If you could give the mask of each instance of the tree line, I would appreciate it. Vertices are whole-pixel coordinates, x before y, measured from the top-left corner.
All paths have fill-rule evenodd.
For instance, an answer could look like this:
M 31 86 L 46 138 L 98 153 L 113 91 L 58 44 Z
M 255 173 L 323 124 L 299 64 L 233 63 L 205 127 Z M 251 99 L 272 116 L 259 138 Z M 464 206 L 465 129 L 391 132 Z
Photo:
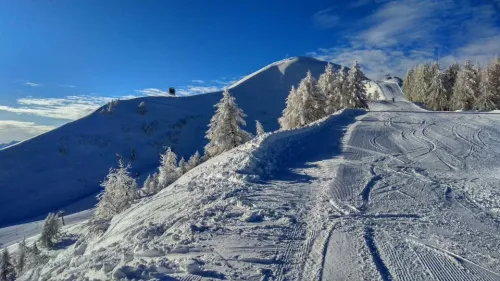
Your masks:
M 420 64 L 409 69 L 403 81 L 403 89 L 406 96 L 410 101 L 424 103 L 429 109 L 439 111 L 464 110 L 475 110 L 486 111 L 500 108 L 500 58 L 496 57 L 482 69 L 478 64 L 473 64 L 468 60 L 461 66 L 455 62 L 445 69 L 443 71 L 438 61 L 431 64 Z

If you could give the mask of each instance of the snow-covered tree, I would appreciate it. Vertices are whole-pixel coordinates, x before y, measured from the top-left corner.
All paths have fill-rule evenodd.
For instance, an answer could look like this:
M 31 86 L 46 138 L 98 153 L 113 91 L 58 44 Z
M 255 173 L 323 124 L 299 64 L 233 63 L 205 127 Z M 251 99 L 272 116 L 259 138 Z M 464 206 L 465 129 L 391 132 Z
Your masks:
M 239 108 L 234 97 L 230 94 L 228 89 L 226 88 L 220 101 L 215 106 L 217 109 L 211 120 L 205 137 L 210 141 L 205 147 L 205 154 L 209 157 L 213 157 L 242 144 L 246 142 L 252 138 L 251 134 L 243 130 L 240 126 L 245 126 L 246 124 L 244 117 L 246 117 L 242 109 Z
M 380 92 L 377 90 L 375 90 L 372 97 L 374 101 L 375 100 L 379 100 L 380 98 Z
M 432 80 L 428 91 L 429 91 L 428 95 L 426 98 L 426 105 L 433 110 L 441 111 L 447 109 L 448 107 L 447 89 L 445 85 L 445 75 L 437 70 Z
M 321 118 L 325 116 L 324 106 L 325 98 L 320 92 L 317 85 L 317 81 L 312 75 L 311 71 L 308 71 L 305 78 L 302 79 L 297 90 L 297 95 L 300 97 L 301 103 L 298 108 L 300 118 L 300 122 L 299 126 L 302 127 Z
M 480 85 L 480 92 L 478 97 L 475 103 L 475 108 L 479 110 L 492 110 L 500 108 L 500 59 L 495 56 L 494 60 L 485 67 L 482 73 L 482 77 Z
M 172 151 L 170 147 L 168 147 L 165 153 L 161 155 L 161 158 L 158 176 L 158 183 L 157 187 L 158 191 L 166 187 L 177 180 L 179 176 L 177 169 L 177 155 Z
M 336 91 L 337 83 L 337 75 L 334 69 L 332 64 L 328 63 L 323 74 L 319 77 L 318 82 L 318 87 L 320 92 L 325 96 L 324 109 L 326 115 L 330 115 L 340 109 L 340 95 L 338 91 Z
M 407 73 L 404 79 L 403 80 L 403 89 L 404 93 L 408 100 L 414 100 L 414 94 L 413 92 L 415 80 L 415 72 L 414 68 L 410 68 L 407 72 Z
M 346 95 L 346 101 L 344 104 L 345 107 L 350 108 L 366 108 L 366 90 L 364 86 L 362 80 L 363 82 L 364 75 L 361 70 L 358 62 L 354 62 L 353 66 L 351 68 L 348 73 L 347 84 L 345 91 Z
M 265 132 L 263 127 L 261 123 L 257 120 L 255 120 L 256 124 L 256 132 L 258 136 L 263 135 Z
M 55 213 L 49 213 L 44 222 L 39 240 L 41 245 L 46 248 L 50 248 L 54 246 L 54 240 L 55 240 L 59 237 L 60 231 L 60 226 L 61 228 L 60 222 L 57 217 Z
M 138 198 L 138 189 L 136 180 L 131 177 L 129 169 L 130 169 L 130 164 L 126 166 L 120 158 L 118 168 L 111 168 L 103 183 L 101 185 L 104 189 L 97 197 L 99 201 L 96 207 L 94 215 L 97 219 L 109 220 L 115 215 L 127 209 L 136 198 Z
M 23 272 L 26 266 L 27 256 L 27 247 L 25 238 L 23 238 L 18 244 L 17 256 L 16 265 L 16 271 L 18 276 Z
M 8 248 L 4 248 L 1 256 L 0 265 L 0 281 L 11 281 L 15 280 L 16 273 L 15 270 L 14 266 L 11 260 L 11 257 L 7 249 Z
M 200 164 L 200 155 L 198 151 L 196 151 L 189 159 L 187 165 L 187 169 L 190 170 L 192 169 Z
M 296 90 L 294 86 L 292 86 L 288 96 L 286 100 L 286 106 L 282 113 L 282 116 L 278 119 L 281 129 L 292 129 L 300 127 L 301 121 L 300 114 L 300 107 L 302 107 L 302 98 L 298 95 Z
M 157 191 L 157 182 L 156 184 L 157 179 L 157 175 L 156 173 L 152 175 L 150 174 L 148 174 L 148 175 L 145 181 L 144 180 L 142 191 L 143 189 L 144 194 L 149 195 L 155 194 Z
M 470 61 L 466 61 L 463 66 L 458 73 L 456 81 L 454 87 L 452 101 L 453 108 L 457 110 L 468 110 L 473 109 L 475 101 L 479 93 L 479 87 L 480 77 L 478 72 L 476 68 Z
M 180 162 L 179 160 L 178 171 L 179 176 L 180 176 L 186 173 L 187 169 L 187 164 L 184 158 L 185 157 L 181 157 Z
M 144 101 L 140 101 L 142 102 L 138 105 L 138 110 L 139 114 L 143 115 L 144 114 L 147 112 L 146 103 Z

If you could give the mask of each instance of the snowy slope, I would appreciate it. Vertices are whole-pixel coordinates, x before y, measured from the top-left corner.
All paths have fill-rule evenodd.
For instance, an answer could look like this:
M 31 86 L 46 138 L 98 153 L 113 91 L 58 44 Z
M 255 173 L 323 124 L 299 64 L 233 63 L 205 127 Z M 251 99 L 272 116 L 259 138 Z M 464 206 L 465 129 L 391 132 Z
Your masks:
M 107 232 L 96 240 L 75 243 L 41 268 L 27 273 L 21 280 L 107 280 L 114 279 L 205 280 L 210 279 L 251 280 L 500 280 L 500 212 L 499 189 L 500 115 L 489 113 L 443 113 L 424 111 L 409 102 L 370 102 L 370 112 L 346 110 L 302 129 L 267 134 L 205 163 L 180 178 L 174 185 L 154 196 L 139 201 L 128 210 L 114 218 Z
M 197 150 L 201 152 L 206 141 L 204 135 L 210 118 L 214 111 L 213 105 L 221 98 L 221 92 L 187 97 L 151 97 L 120 101 L 112 113 L 100 113 L 100 109 L 86 117 L 67 124 L 57 129 L 23 142 L 15 146 L 0 151 L 0 226 L 28 219 L 45 217 L 48 212 L 63 208 L 69 213 L 92 207 L 95 202 L 94 197 L 100 189 L 99 184 L 107 173 L 110 167 L 116 165 L 118 154 L 123 155 L 124 159 L 131 162 L 134 174 L 138 175 L 140 182 L 158 166 L 160 153 L 164 151 L 163 146 L 171 146 L 175 152 L 181 156 L 188 157 Z M 238 103 L 247 115 L 247 130 L 255 133 L 255 120 L 260 120 L 267 131 L 278 129 L 277 119 L 285 105 L 285 99 L 292 85 L 297 85 L 309 69 L 316 77 L 323 72 L 326 63 L 310 58 L 299 57 L 276 62 L 246 77 L 231 87 L 231 91 L 236 97 Z M 148 112 L 144 115 L 138 114 L 137 107 L 141 101 L 145 101 Z
M 387 100 L 392 101 L 393 97 L 397 101 L 406 101 L 406 97 L 405 97 L 399 84 L 392 81 L 376 81 L 370 80 L 364 82 L 365 87 L 367 94 L 373 95 L 377 90 L 380 95 L 379 100 Z

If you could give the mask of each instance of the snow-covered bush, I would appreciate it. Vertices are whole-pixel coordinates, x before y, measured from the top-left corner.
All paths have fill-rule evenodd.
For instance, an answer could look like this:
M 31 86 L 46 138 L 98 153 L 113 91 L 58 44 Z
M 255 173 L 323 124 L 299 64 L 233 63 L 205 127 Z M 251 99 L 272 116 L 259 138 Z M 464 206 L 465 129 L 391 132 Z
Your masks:
M 54 246 L 55 242 L 59 236 L 60 234 L 60 226 L 61 228 L 60 222 L 55 213 L 49 213 L 44 222 L 41 234 L 39 239 L 41 246 L 42 246 L 46 248 L 50 248 Z
M 99 219 L 110 219 L 115 215 L 121 212 L 129 207 L 134 199 L 138 198 L 138 190 L 136 180 L 130 176 L 130 165 L 125 166 L 122 160 L 119 160 L 119 167 L 110 169 L 109 173 L 104 181 L 101 185 L 104 189 L 97 197 L 99 201 L 96 207 L 94 216 Z
M 227 88 L 224 91 L 222 99 L 214 106 L 217 108 L 216 112 L 211 119 L 206 136 L 209 142 L 205 147 L 205 154 L 209 157 L 213 157 L 231 149 L 246 142 L 252 138 L 251 134 L 240 128 L 246 124 L 244 117 L 246 117 L 242 109 L 239 108 L 233 96 L 231 96 Z

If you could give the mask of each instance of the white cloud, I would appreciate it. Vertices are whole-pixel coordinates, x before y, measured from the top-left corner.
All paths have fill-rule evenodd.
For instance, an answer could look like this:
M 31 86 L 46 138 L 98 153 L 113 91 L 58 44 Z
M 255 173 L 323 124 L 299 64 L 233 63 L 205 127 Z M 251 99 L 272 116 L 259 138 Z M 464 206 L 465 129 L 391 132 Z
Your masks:
M 40 87 L 43 85 L 41 84 L 35 83 L 27 81 L 28 82 L 23 83 L 26 85 L 32 87 Z
M 169 94 L 168 90 L 164 90 L 156 88 L 145 88 L 147 89 L 138 90 L 134 90 L 137 92 L 142 94 L 146 96 L 169 96 Z
M 74 120 L 82 117 L 90 113 L 102 105 L 114 99 L 110 97 L 89 96 L 81 95 L 79 96 L 69 96 L 62 98 L 37 98 L 29 97 L 18 99 L 17 102 L 20 106 L 14 107 L 0 105 L 0 111 L 10 112 L 20 114 L 26 114 L 59 119 Z M 128 97 L 121 97 L 124 98 L 130 98 Z
M 0 130 L 3 134 L 0 134 L 0 143 L 7 143 L 14 140 L 24 140 L 51 130 L 55 128 L 54 126 L 41 125 L 31 122 L 27 122 L 11 120 L 0 120 Z
M 194 95 L 215 92 L 220 91 L 223 89 L 221 87 L 213 86 L 193 86 L 191 85 L 177 90 L 178 95 L 183 96 Z
M 191 80 L 192 83 L 202 84 L 206 82 L 203 80 Z
M 347 43 L 341 46 L 319 49 L 307 54 L 318 58 L 341 64 L 351 65 L 354 60 L 358 60 L 369 78 L 378 78 L 387 73 L 400 76 L 404 75 L 408 68 L 418 63 L 439 59 L 445 66 L 455 60 L 461 62 L 467 58 L 475 62 L 484 63 L 500 52 L 500 29 L 497 24 L 500 14 L 497 7 L 492 4 L 479 5 L 472 0 L 401 0 L 399 1 L 383 1 L 373 13 L 365 18 L 355 23 L 341 35 Z M 361 5 L 370 2 L 361 0 L 354 3 Z
M 59 87 L 74 88 L 76 87 L 73 85 L 72 85 L 58 84 Z
M 338 16 L 333 13 L 334 9 L 331 7 L 317 12 L 313 15 L 312 19 L 315 26 L 319 28 L 324 28 L 326 29 L 331 28 L 337 25 L 340 21 L 340 20 L 339 16 Z

